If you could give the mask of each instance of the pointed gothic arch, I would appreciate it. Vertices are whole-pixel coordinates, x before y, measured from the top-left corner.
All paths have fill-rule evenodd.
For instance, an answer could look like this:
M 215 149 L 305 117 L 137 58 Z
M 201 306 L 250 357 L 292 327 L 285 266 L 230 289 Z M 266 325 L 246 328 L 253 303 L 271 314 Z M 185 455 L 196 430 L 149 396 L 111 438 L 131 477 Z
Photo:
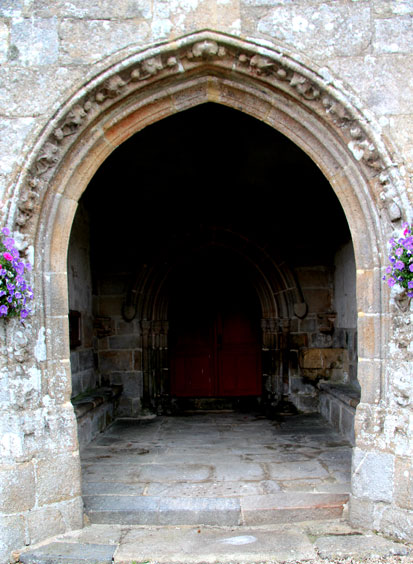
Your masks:
M 386 387 L 383 365 L 387 335 L 385 329 L 388 306 L 382 298 L 381 269 L 386 236 L 392 222 L 398 222 L 409 207 L 399 187 L 400 181 L 389 151 L 353 98 L 320 73 L 307 67 L 284 52 L 210 31 L 204 31 L 139 52 L 118 62 L 86 84 L 56 113 L 40 136 L 27 167 L 19 180 L 9 211 L 9 223 L 14 225 L 27 247 L 33 246 L 39 288 L 37 325 L 44 328 L 46 339 L 47 384 L 50 397 L 56 398 L 56 410 L 68 410 L 70 372 L 68 359 L 69 343 L 67 316 L 68 309 L 66 264 L 69 236 L 78 201 L 93 175 L 110 153 L 125 140 L 149 124 L 187 108 L 210 101 L 222 104 L 245 112 L 283 133 L 311 157 L 327 178 L 341 203 L 351 231 L 357 267 L 357 302 L 359 314 L 359 379 L 362 390 L 362 403 L 359 407 L 359 420 L 362 425 L 366 404 L 385 399 Z

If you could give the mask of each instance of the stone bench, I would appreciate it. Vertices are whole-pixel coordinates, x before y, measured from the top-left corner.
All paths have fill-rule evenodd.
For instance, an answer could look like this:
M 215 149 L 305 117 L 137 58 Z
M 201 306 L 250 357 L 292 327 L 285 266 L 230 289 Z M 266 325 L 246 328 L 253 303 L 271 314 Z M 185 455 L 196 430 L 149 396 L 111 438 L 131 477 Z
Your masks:
M 78 395 L 71 399 L 77 420 L 79 446 L 82 447 L 86 445 L 108 426 L 114 420 L 116 408 L 122 391 L 122 385 L 114 385 L 93 389 Z
M 360 399 L 360 392 L 353 387 L 347 384 L 325 382 L 321 381 L 318 385 L 320 392 L 320 412 L 323 417 L 332 424 L 335 429 L 353 445 L 355 444 L 354 425 L 355 411 Z

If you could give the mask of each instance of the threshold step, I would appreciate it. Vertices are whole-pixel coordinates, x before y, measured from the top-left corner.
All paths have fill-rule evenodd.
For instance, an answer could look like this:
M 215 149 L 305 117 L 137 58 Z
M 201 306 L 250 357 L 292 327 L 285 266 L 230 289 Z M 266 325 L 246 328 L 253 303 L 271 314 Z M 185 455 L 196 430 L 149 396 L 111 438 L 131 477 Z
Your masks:
M 264 562 L 291 563 L 312 561 L 321 562 L 318 558 L 339 561 L 349 558 L 355 559 L 376 557 L 382 562 L 398 554 L 397 563 L 410 562 L 409 547 L 370 533 L 362 533 L 340 520 L 305 523 L 298 525 L 271 525 L 256 527 L 224 527 L 186 526 L 160 527 L 138 526 L 94 525 L 56 537 L 48 543 L 28 548 L 16 556 L 21 564 L 135 564 L 139 563 L 178 564 L 260 564 Z
M 224 526 L 240 525 L 241 509 L 239 498 L 185 498 L 142 496 L 101 496 L 84 496 L 85 510 L 91 523 L 133 525 L 194 525 L 198 524 Z
M 95 495 L 83 497 L 86 511 L 91 523 L 100 524 L 143 525 L 196 525 L 225 526 L 294 523 L 312 520 L 336 519 L 342 516 L 344 506 L 348 500 L 348 494 L 311 493 L 295 492 L 278 492 L 270 495 L 254 495 L 228 498 L 129 496 Z

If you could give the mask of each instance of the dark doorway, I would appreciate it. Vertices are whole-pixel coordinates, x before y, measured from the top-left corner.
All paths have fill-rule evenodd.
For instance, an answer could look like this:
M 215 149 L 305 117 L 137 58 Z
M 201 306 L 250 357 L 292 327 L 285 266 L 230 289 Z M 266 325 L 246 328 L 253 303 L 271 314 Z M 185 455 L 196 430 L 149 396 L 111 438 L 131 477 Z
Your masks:
M 248 277 L 239 264 L 225 253 L 213 248 L 207 253 L 202 253 L 198 259 L 180 269 L 180 274 L 175 279 L 173 286 L 173 298 L 170 315 L 171 329 L 170 345 L 171 385 L 172 395 L 176 397 L 226 397 L 257 396 L 261 395 L 261 350 L 259 324 L 260 315 L 256 296 L 248 281 Z
M 272 414 L 284 400 L 292 401 L 297 409 L 307 412 L 319 410 L 319 380 L 334 377 L 337 382 L 356 382 L 356 313 L 353 271 L 354 259 L 348 227 L 341 206 L 323 174 L 300 148 L 266 124 L 235 110 L 214 104 L 205 104 L 169 117 L 142 130 L 115 150 L 96 173 L 79 205 L 79 212 L 74 231 L 69 283 L 71 289 L 70 308 L 80 312 L 83 328 L 88 329 L 81 345 L 72 350 L 73 389 L 80 395 L 96 384 L 123 388 L 116 415 L 132 417 L 144 412 L 171 413 L 182 404 L 255 405 Z M 190 397 L 213 398 L 202 402 L 189 401 Z M 81 281 L 90 279 L 89 295 Z

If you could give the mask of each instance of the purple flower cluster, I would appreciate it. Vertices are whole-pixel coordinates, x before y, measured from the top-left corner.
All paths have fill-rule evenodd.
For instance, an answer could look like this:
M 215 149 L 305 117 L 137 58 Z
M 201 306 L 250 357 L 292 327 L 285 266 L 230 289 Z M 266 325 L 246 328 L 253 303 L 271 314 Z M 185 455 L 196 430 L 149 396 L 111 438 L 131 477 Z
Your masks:
M 19 316 L 22 322 L 32 312 L 28 306 L 28 302 L 33 299 L 33 293 L 32 289 L 27 283 L 24 278 L 24 272 L 32 270 L 30 263 L 24 263 L 20 258 L 18 250 L 15 247 L 15 242 L 10 236 L 10 232 L 6 227 L 1 230 L 3 236 L 0 240 L 0 317 L 14 317 Z
M 413 234 L 412 236 L 413 227 L 404 222 L 403 227 L 403 236 L 396 241 L 394 238 L 390 239 L 390 244 L 391 248 L 389 258 L 391 264 L 386 269 L 386 275 L 382 277 L 390 287 L 397 285 L 407 290 L 407 295 L 413 298 Z

